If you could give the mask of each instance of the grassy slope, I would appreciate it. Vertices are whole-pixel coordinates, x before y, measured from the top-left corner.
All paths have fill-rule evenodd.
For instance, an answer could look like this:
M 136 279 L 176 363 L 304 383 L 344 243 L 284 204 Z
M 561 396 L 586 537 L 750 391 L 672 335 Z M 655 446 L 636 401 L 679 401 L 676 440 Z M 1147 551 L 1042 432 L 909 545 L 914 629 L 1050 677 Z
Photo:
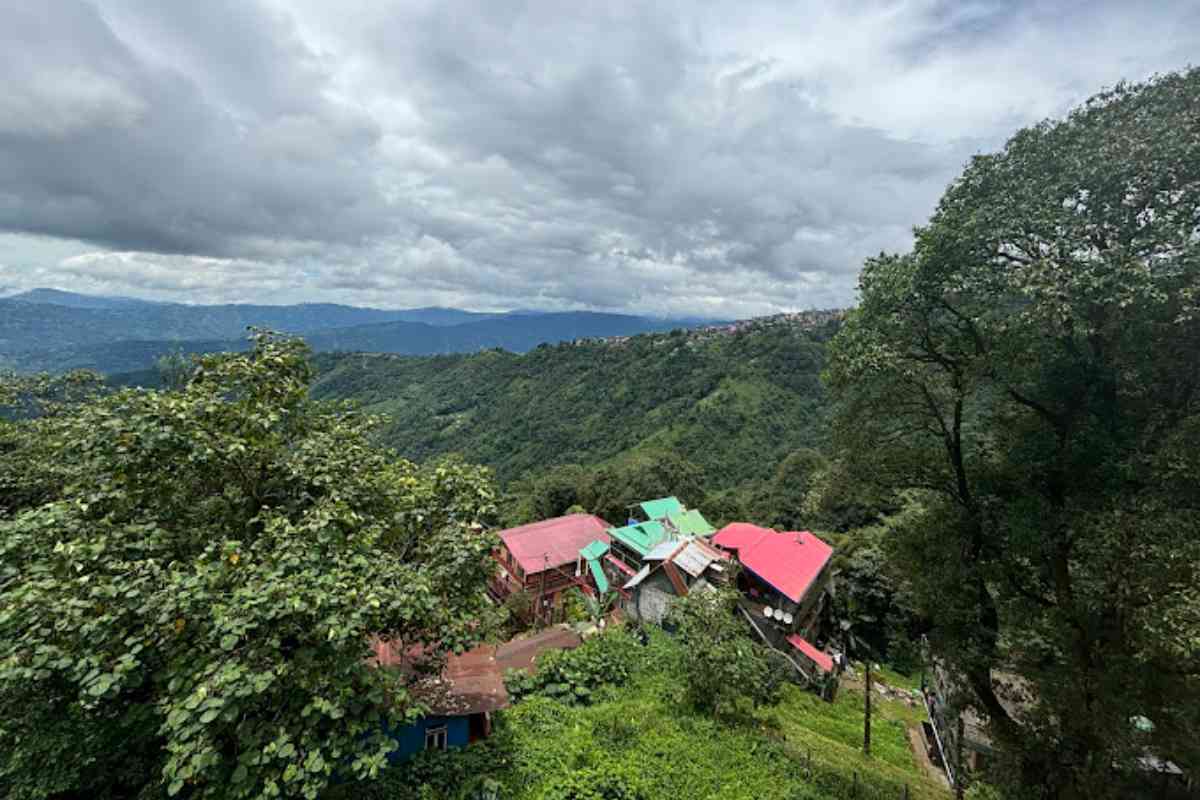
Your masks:
M 541 347 L 522 356 L 495 350 L 472 355 L 416 358 L 362 355 L 318 356 L 320 376 L 313 392 L 317 397 L 354 399 L 391 419 L 382 438 L 405 456 L 421 459 L 453 452 L 493 467 L 505 481 L 567 463 L 594 465 L 654 448 L 672 448 L 691 458 L 720 489 L 769 475 L 779 460 L 798 447 L 814 444 L 820 436 L 824 394 L 819 380 L 825 336 L 778 325 L 729 336 L 670 334 L 639 336 L 621 345 L 600 343 Z
M 442 758 L 472 758 L 476 766 L 466 771 L 471 777 L 483 775 L 502 783 L 504 800 L 537 800 L 551 778 L 590 769 L 631 774 L 645 787 L 647 800 L 840 800 L 850 798 L 858 775 L 858 800 L 900 800 L 906 784 L 912 800 L 948 800 L 950 793 L 921 772 L 907 742 L 904 722 L 916 713 L 901 703 L 880 699 L 874 703 L 873 757 L 861 755 L 862 696 L 853 689 L 843 690 L 831 705 L 796 687 L 787 686 L 780 706 L 731 719 L 699 716 L 686 705 L 673 675 L 678 644 L 657 632 L 629 686 L 602 689 L 594 706 L 566 706 L 544 697 L 529 697 L 499 715 L 497 733 L 484 743 Z M 391 785 L 383 781 L 364 792 L 352 786 L 354 798 L 403 800 L 419 792 L 412 775 L 398 770 Z

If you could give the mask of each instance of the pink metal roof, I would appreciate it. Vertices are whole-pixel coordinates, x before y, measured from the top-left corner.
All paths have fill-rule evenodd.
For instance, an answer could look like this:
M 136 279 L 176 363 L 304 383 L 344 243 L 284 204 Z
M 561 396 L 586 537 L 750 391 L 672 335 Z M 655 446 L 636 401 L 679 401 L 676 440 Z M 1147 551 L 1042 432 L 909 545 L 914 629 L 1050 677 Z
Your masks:
M 611 541 L 605 530 L 611 526 L 599 517 L 587 514 L 574 514 L 533 523 L 501 531 L 499 536 L 527 575 L 548 569 L 576 563 L 581 548 L 598 539 L 606 543 Z
M 794 602 L 800 602 L 815 579 L 828 562 L 832 554 L 832 548 L 810 532 L 779 532 L 747 523 L 738 522 L 725 526 L 713 536 L 712 543 L 735 552 L 738 560 L 745 568 L 759 577 Z
M 796 634 L 793 634 L 786 638 L 789 643 L 825 672 L 832 672 L 834 667 L 832 657 L 817 648 L 805 639 Z

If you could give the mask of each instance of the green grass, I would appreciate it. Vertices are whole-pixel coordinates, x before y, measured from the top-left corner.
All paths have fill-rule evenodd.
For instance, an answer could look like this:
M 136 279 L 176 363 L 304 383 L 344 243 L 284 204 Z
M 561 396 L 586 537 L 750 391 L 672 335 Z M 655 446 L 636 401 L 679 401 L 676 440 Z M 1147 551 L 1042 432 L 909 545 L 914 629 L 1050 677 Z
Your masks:
M 420 760 L 410 767 L 393 769 L 385 780 L 366 787 L 354 787 L 349 796 L 371 800 L 420 798 L 420 783 L 431 782 L 425 797 L 449 797 L 467 781 L 485 776 L 500 783 L 504 800 L 537 800 L 554 777 L 623 774 L 639 784 L 648 800 L 837 800 L 851 797 L 857 780 L 857 800 L 900 800 L 906 784 L 912 800 L 947 800 L 949 794 L 921 772 L 910 751 L 905 732 L 905 705 L 881 699 L 875 704 L 872 757 L 861 755 L 862 695 L 854 690 L 842 691 L 835 703 L 826 703 L 797 687 L 787 686 L 780 706 L 720 719 L 699 715 L 689 708 L 675 677 L 679 645 L 661 633 L 655 635 L 629 685 L 602 689 L 591 707 L 567 706 L 545 697 L 530 697 L 498 715 L 496 732 L 491 739 L 456 753 Z

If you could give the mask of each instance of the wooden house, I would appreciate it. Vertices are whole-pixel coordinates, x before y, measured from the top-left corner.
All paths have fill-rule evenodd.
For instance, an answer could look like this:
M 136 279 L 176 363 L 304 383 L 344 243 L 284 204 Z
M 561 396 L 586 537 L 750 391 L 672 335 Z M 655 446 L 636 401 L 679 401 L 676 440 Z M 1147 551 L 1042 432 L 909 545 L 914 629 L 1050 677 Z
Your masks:
M 589 591 L 592 583 L 577 572 L 581 550 L 596 541 L 607 546 L 609 523 L 591 514 L 572 514 L 504 530 L 499 533 L 500 543 L 492 554 L 499 566 L 496 577 L 489 586 L 489 593 L 499 601 L 516 592 L 527 592 L 533 601 L 533 613 L 542 619 L 552 619 L 557 614 L 566 591 L 575 585 Z
M 833 659 L 814 645 L 821 632 L 820 623 L 831 586 L 831 547 L 811 532 L 780 532 L 746 523 L 729 524 L 712 536 L 711 543 L 729 553 L 742 568 L 737 579 L 742 596 L 741 607 L 757 633 L 769 645 L 802 660 L 809 668 L 828 674 L 834 669 Z

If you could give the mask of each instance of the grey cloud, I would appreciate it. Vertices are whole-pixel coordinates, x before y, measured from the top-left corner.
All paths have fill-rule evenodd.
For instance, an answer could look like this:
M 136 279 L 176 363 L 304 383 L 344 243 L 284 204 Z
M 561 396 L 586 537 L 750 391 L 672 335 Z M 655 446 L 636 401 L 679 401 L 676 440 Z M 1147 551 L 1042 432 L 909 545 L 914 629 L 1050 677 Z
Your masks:
M 388 306 L 437 303 L 470 307 L 598 308 L 727 316 L 850 303 L 862 259 L 883 249 L 904 249 L 948 182 L 974 152 L 996 147 L 1014 127 L 1063 110 L 1106 82 L 1174 67 L 1200 43 L 1195 9 L 1182 0 L 1143 14 L 1142 29 L 1159 33 L 1160 43 L 1113 36 L 1134 12 L 1114 0 L 1052 25 L 1048 4 L 935 0 L 853 4 L 639 2 L 612 4 L 342 0 L 285 0 L 139 3 L 0 0 L 8 25 L 1 32 L 0 155 L 0 241 L 0 283 L 19 287 L 60 282 L 167 299 L 288 301 L 324 299 Z
M 4 229 L 89 240 L 122 249 L 205 254 L 271 255 L 273 241 L 319 244 L 332 241 L 359 241 L 390 228 L 370 167 L 379 131 L 370 120 L 322 97 L 322 76 L 297 41 L 265 15 L 247 15 L 237 2 L 171 5 L 173 11 L 204 8 L 209 27 L 199 26 L 195 11 L 155 29 L 163 51 L 190 40 L 196 48 L 224 40 L 233 29 L 236 44 L 187 60 L 188 73 L 139 51 L 94 6 L 81 2 L 24 3 L 17 0 L 1 12 L 7 24 L 0 29 L 0 108 L 21 112 L 7 117 L 25 121 L 0 126 L 0 224 Z M 246 72 L 244 84 L 224 75 L 194 77 L 202 65 Z M 228 30 L 219 24 L 229 11 L 235 16 Z

